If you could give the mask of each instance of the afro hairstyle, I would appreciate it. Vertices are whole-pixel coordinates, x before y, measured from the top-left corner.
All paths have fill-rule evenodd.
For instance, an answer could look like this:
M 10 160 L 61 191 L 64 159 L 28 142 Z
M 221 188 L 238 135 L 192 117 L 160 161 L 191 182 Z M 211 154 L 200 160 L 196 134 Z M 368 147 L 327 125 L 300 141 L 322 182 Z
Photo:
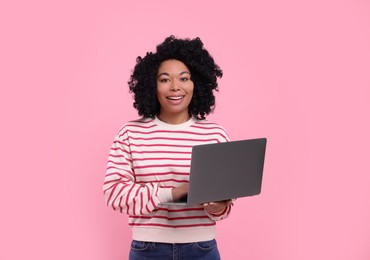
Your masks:
M 163 43 L 157 45 L 155 53 L 149 52 L 143 57 L 139 56 L 136 60 L 136 64 L 128 82 L 130 93 L 133 93 L 134 99 L 133 107 L 138 110 L 139 115 L 147 118 L 151 118 L 158 115 L 160 111 L 160 105 L 157 96 L 157 72 L 160 65 L 163 61 L 174 59 L 183 62 L 189 68 L 191 75 L 191 79 L 194 84 L 194 90 L 192 99 L 189 105 L 188 111 L 190 115 L 202 120 L 215 109 L 215 97 L 212 90 L 218 91 L 218 87 L 217 78 L 221 78 L 223 74 L 219 66 L 215 63 L 213 58 L 205 48 L 203 43 L 199 37 L 192 39 L 178 39 L 172 36 L 166 38 Z

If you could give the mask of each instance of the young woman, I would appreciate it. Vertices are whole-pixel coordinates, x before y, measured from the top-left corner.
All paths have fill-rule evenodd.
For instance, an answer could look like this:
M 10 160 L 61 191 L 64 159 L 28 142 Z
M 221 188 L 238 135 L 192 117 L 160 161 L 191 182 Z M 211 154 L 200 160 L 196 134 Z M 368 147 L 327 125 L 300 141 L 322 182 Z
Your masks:
M 190 167 L 191 149 L 193 145 L 230 141 L 223 127 L 205 120 L 205 116 L 213 111 L 215 103 L 213 91 L 217 89 L 217 78 L 222 77 L 222 72 L 208 52 L 199 38 L 191 39 L 177 39 L 171 36 L 158 46 L 155 53 L 148 52 L 145 57 L 138 57 L 136 65 L 128 83 L 130 90 L 134 95 L 134 106 L 142 118 L 125 124 L 115 138 L 110 152 L 104 186 L 104 194 L 107 204 L 115 210 L 128 214 L 128 221 L 132 231 L 133 238 L 129 259 L 135 260 L 148 259 L 221 259 L 215 239 L 216 235 L 215 230 L 216 221 L 226 218 L 229 214 L 232 205 L 231 201 L 212 202 L 192 207 L 180 206 L 167 206 L 162 203 L 178 200 L 187 194 Z

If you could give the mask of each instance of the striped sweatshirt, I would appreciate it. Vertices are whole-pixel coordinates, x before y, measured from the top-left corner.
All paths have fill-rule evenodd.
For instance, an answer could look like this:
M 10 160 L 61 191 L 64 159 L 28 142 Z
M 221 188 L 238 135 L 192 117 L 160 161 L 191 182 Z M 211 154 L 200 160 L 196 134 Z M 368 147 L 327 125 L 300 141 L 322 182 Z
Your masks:
M 192 146 L 200 144 L 225 142 L 229 141 L 229 137 L 222 127 L 214 123 L 193 118 L 182 124 L 174 125 L 165 123 L 156 118 L 144 118 L 135 121 L 131 121 L 125 124 L 114 139 L 109 155 L 107 169 L 103 186 L 104 196 L 107 205 L 120 212 L 128 214 L 128 223 L 132 230 L 134 240 L 173 243 L 183 243 L 205 241 L 214 239 L 216 235 L 215 230 L 216 221 L 223 219 L 230 214 L 231 204 L 224 211 L 217 214 L 210 214 L 202 205 L 194 206 L 162 205 L 161 203 L 172 201 L 172 188 L 188 182 L 189 178 L 191 153 Z

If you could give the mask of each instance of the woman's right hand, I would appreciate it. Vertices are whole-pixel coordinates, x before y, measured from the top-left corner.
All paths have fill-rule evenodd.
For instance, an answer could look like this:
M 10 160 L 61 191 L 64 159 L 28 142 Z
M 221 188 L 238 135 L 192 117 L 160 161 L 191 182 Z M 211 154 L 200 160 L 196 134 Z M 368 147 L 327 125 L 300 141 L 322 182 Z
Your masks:
M 190 184 L 186 183 L 172 189 L 172 195 L 173 201 L 176 201 L 180 199 L 186 195 L 188 194 L 189 185 Z

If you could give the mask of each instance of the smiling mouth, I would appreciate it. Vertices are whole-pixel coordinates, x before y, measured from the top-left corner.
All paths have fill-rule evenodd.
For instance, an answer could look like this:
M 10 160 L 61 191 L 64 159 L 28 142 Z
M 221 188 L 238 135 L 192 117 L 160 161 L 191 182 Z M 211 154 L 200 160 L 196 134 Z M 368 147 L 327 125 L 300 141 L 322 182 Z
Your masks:
M 170 96 L 165 98 L 168 98 L 166 99 L 173 100 L 180 100 L 184 98 L 184 96 Z

